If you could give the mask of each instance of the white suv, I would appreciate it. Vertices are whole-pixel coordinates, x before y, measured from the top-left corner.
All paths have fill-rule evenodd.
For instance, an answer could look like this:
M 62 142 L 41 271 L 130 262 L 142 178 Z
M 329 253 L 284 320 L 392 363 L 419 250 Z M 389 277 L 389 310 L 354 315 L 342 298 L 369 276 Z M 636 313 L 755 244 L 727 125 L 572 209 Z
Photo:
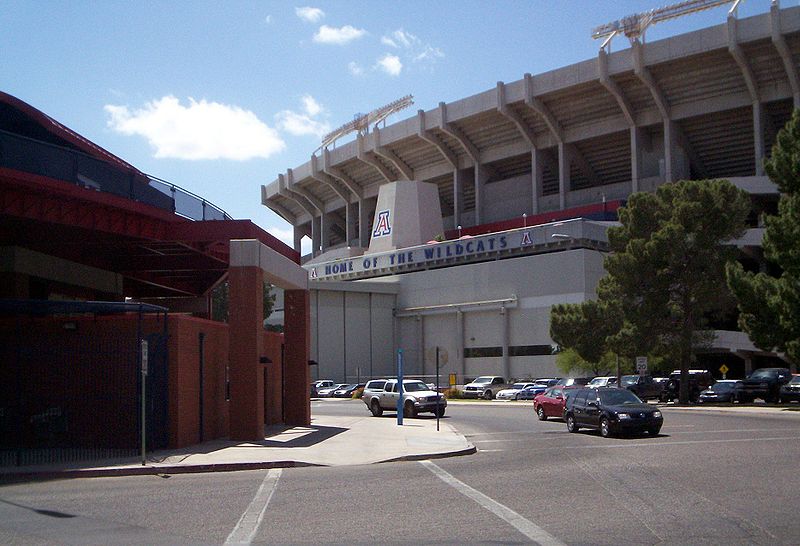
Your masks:
M 420 380 L 403 380 L 403 416 L 408 417 L 414 417 L 421 412 L 432 412 L 440 417 L 444 415 L 447 402 L 444 396 L 433 391 L 430 387 Z M 394 379 L 370 380 L 364 388 L 362 399 L 375 417 L 382 416 L 384 410 L 391 411 L 396 411 L 399 396 L 398 381 Z

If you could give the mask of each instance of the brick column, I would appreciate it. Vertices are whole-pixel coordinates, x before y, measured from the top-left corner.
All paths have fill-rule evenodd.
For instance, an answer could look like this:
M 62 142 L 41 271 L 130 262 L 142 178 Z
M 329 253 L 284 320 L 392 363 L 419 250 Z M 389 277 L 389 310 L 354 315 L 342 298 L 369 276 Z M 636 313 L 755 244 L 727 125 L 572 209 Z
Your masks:
M 259 362 L 259 358 L 263 353 L 263 270 L 258 267 L 229 267 L 229 362 L 231 397 L 230 404 L 230 438 L 234 440 L 264 440 L 264 365 Z
M 309 358 L 310 336 L 310 299 L 308 290 L 285 290 L 284 295 L 284 314 L 285 320 L 284 335 L 285 349 L 283 367 L 284 389 L 283 395 L 285 424 L 296 426 L 309 426 L 311 421 L 310 400 L 309 391 L 310 375 L 308 362 Z

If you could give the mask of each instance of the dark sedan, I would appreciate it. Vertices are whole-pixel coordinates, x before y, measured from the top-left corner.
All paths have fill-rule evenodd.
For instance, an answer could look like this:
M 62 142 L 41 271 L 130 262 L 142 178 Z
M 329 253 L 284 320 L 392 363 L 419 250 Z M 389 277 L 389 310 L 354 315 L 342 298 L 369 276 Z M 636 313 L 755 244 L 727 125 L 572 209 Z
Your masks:
M 658 434 L 663 424 L 663 418 L 661 412 L 653 406 L 643 402 L 634 394 L 626 389 L 612 387 L 583 388 L 568 398 L 564 416 L 569 432 L 576 432 L 581 428 L 597 429 L 604 438 L 616 434 L 647 432 L 654 436 Z
M 780 390 L 779 401 L 782 403 L 794 401 L 800 401 L 800 375 L 792 375 L 792 379 L 786 384 L 782 386 Z
M 348 384 L 340 387 L 333 391 L 332 397 L 339 398 L 351 398 L 357 389 L 365 387 L 365 384 Z
M 700 403 L 727 402 L 732 403 L 738 400 L 738 392 L 742 385 L 742 381 L 734 380 L 720 380 L 710 387 L 704 390 L 699 394 L 698 401 Z

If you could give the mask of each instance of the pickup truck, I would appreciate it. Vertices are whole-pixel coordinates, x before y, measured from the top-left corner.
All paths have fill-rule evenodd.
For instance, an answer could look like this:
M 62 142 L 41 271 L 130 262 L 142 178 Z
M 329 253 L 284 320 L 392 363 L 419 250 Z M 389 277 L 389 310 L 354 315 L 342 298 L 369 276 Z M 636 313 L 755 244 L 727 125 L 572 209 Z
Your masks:
M 762 368 L 754 371 L 744 380 L 738 394 L 738 398 L 740 402 L 751 402 L 756 398 L 761 398 L 768 402 L 778 402 L 780 398 L 780 388 L 791 380 L 792 374 L 788 368 Z
M 664 389 L 663 385 L 654 381 L 652 376 L 646 375 L 626 375 L 621 377 L 621 387 L 625 388 L 637 395 L 640 399 L 645 401 L 649 399 L 661 399 L 664 394 Z
M 426 384 L 419 380 L 403 380 L 403 400 L 402 409 L 404 417 L 416 417 L 418 413 L 431 412 L 440 417 L 444 416 L 447 403 L 445 396 L 434 391 Z M 362 400 L 371 412 L 373 416 L 378 417 L 382 415 L 384 411 L 397 411 L 398 401 L 400 397 L 398 382 L 396 379 L 370 380 L 365 386 L 362 396 Z
M 465 385 L 463 391 L 464 398 L 483 398 L 487 400 L 491 400 L 496 396 L 498 392 L 509 387 L 504 378 L 500 376 L 480 376 L 471 382 Z

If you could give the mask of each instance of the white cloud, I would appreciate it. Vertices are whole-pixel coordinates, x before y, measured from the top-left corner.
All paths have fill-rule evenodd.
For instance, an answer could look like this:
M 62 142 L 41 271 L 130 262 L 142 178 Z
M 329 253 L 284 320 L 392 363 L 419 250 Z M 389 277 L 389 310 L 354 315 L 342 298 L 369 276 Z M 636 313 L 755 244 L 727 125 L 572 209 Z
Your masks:
M 234 106 L 190 98 L 188 105 L 184 106 L 173 96 L 166 96 L 146 103 L 141 109 L 130 111 L 127 106 L 107 105 L 103 108 L 109 115 L 108 126 L 121 134 L 144 136 L 155 149 L 155 157 L 194 160 L 221 159 L 246 160 L 258 157 L 266 158 L 285 149 L 285 144 L 276 131 L 261 121 L 253 112 Z
M 317 43 L 343 45 L 364 36 L 367 32 L 362 29 L 357 29 L 349 25 L 338 28 L 322 25 L 313 37 L 313 41 Z
M 296 7 L 295 10 L 296 15 L 301 19 L 307 22 L 313 23 L 317 22 L 325 16 L 325 13 L 321 9 L 312 7 Z
M 399 57 L 395 55 L 386 54 L 377 61 L 376 67 L 381 70 L 392 76 L 398 76 L 402 70 L 403 66 Z
M 433 63 L 440 59 L 445 57 L 444 52 L 439 48 L 425 43 L 415 35 L 405 31 L 401 28 L 381 38 L 381 43 L 390 47 L 400 50 L 405 58 L 409 59 L 413 62 L 418 63 L 422 62 Z
M 364 70 L 357 62 L 353 61 L 351 61 L 348 65 L 348 69 L 351 74 L 355 76 L 360 76 L 364 74 Z
M 298 112 L 290 110 L 284 110 L 275 115 L 277 126 L 282 130 L 296 136 L 313 135 L 321 138 L 325 134 L 330 132 L 330 126 L 328 122 L 316 118 L 325 112 L 323 107 L 310 95 L 304 95 L 301 99 L 303 106 L 302 112 Z
M 271 24 L 273 20 L 271 13 L 270 15 L 267 15 L 264 20 L 265 24 Z
M 445 55 L 441 49 L 428 46 L 423 51 L 418 54 L 413 58 L 414 62 L 428 61 L 435 62 L 436 59 L 444 58 Z

